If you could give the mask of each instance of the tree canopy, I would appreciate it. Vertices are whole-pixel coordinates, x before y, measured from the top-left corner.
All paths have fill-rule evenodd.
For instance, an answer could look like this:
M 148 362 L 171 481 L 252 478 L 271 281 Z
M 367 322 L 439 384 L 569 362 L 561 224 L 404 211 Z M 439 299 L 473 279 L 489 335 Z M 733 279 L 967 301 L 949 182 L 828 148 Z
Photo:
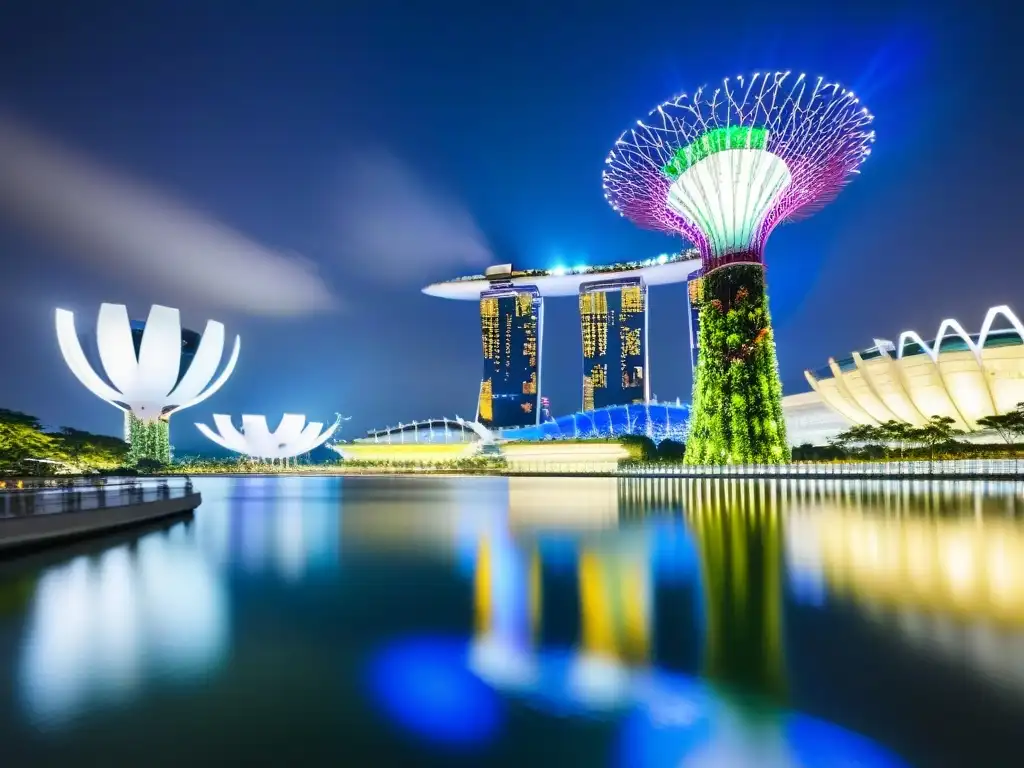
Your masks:
M 52 432 L 45 430 L 38 418 L 18 411 L 0 409 L 0 473 L 45 473 L 46 462 L 58 462 L 72 469 L 84 472 L 110 470 L 123 465 L 128 452 L 128 445 L 119 438 L 103 435 L 98 435 L 68 427 L 64 427 Z

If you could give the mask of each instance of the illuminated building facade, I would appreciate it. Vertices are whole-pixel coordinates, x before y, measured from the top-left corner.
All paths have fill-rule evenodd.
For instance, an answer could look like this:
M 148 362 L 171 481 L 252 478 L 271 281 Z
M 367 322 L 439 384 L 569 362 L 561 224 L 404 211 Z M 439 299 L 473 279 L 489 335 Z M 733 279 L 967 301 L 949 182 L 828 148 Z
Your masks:
M 955 427 L 967 433 L 983 431 L 980 419 L 1014 410 L 1024 399 L 1024 324 L 1007 305 L 989 309 L 978 334 L 969 334 L 954 318 L 943 321 L 934 340 L 928 343 L 914 331 L 903 331 L 896 344 L 879 338 L 872 347 L 838 360 L 830 359 L 826 368 L 804 372 L 807 380 L 825 404 L 854 425 L 876 425 L 896 420 L 919 428 L 935 416 L 952 418 Z
M 691 373 L 696 372 L 698 354 L 699 324 L 699 304 L 701 292 L 700 270 L 696 270 L 689 275 L 687 279 L 688 316 L 690 340 Z
M 538 424 L 541 412 L 540 392 L 543 303 L 539 292 L 534 286 L 505 286 L 486 291 L 479 297 L 484 365 L 476 420 L 489 428 L 501 428 Z
M 647 289 L 641 277 L 621 280 L 581 284 L 579 298 L 583 355 L 583 412 L 615 405 L 647 402 L 649 398 L 647 339 Z

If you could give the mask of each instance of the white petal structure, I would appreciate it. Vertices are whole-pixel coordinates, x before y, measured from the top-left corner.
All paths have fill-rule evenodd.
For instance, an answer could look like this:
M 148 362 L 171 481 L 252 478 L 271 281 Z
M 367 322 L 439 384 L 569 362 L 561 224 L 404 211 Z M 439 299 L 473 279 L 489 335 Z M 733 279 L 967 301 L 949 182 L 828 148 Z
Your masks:
M 240 338 L 236 336 L 230 357 L 220 374 L 214 379 L 220 366 L 225 343 L 225 330 L 222 324 L 212 320 L 208 321 L 189 365 L 181 376 L 183 336 L 178 309 L 152 305 L 137 348 L 127 310 L 124 305 L 103 303 L 100 308 L 96 331 L 99 356 L 106 380 L 93 369 L 84 351 L 76 329 L 74 314 L 68 310 L 56 309 L 56 326 L 58 342 L 65 360 L 78 380 L 99 397 L 144 422 L 151 422 L 204 401 L 220 389 L 233 372 L 240 350 Z
M 878 424 L 892 420 L 920 426 L 936 415 L 952 418 L 958 428 L 970 432 L 978 431 L 977 421 L 984 417 L 1013 410 L 1024 398 L 1024 325 L 1007 305 L 990 308 L 978 335 L 969 335 L 954 318 L 943 321 L 933 342 L 926 342 L 914 331 L 902 332 L 896 345 L 876 338 L 875 346 L 839 361 L 830 358 L 826 369 L 805 372 L 805 377 L 826 404 L 855 424 Z M 1006 327 L 993 327 L 1001 317 Z
M 333 435 L 343 419 L 339 414 L 333 425 L 324 430 L 321 422 L 306 423 L 306 416 L 299 414 L 284 414 L 276 430 L 271 433 L 265 415 L 242 415 L 242 430 L 235 427 L 229 415 L 215 414 L 213 418 L 216 431 L 201 422 L 195 425 L 204 436 L 226 449 L 260 459 L 286 459 L 306 453 L 321 445 Z

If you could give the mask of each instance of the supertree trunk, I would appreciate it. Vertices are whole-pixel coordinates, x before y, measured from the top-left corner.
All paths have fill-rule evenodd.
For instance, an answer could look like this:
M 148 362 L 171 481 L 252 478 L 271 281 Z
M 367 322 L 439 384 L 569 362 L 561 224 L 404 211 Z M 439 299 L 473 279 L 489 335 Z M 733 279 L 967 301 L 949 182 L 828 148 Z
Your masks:
M 713 269 L 702 277 L 697 298 L 699 310 L 698 359 L 695 375 L 691 421 L 685 456 L 686 464 L 701 465 L 752 463 L 782 464 L 789 461 L 790 456 L 781 402 L 781 385 L 765 285 L 764 267 L 747 262 Z

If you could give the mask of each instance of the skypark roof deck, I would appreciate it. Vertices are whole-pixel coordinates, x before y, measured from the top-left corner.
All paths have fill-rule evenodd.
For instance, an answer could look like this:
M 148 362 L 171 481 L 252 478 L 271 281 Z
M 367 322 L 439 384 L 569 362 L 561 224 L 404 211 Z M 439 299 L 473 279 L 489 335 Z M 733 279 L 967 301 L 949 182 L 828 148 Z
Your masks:
M 442 298 L 460 300 L 479 300 L 482 293 L 494 286 L 534 286 L 543 297 L 576 296 L 584 283 L 641 277 L 648 286 L 686 282 L 690 274 L 701 267 L 699 253 L 694 248 L 674 255 L 665 254 L 651 259 L 591 267 L 557 268 L 549 270 L 514 270 L 509 264 L 490 268 L 486 274 L 469 276 L 432 284 L 422 290 L 425 294 Z

